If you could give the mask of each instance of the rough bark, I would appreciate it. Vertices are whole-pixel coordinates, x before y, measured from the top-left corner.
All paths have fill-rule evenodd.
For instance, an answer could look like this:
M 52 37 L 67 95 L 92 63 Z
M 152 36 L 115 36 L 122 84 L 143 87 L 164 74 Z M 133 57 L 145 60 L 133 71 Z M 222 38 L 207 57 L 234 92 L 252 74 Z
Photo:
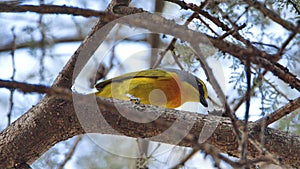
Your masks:
M 76 96 L 75 98 L 76 102 L 55 97 L 47 97 L 11 125 L 0 134 L 0 168 L 8 168 L 20 163 L 31 163 L 56 143 L 80 134 L 87 133 L 95 133 L 121 135 L 125 135 L 131 137 L 136 137 L 149 138 L 157 135 L 163 132 L 173 124 L 176 119 L 191 119 L 176 127 L 179 129 L 185 129 L 191 121 L 195 122 L 188 135 L 192 135 L 196 141 L 205 123 L 220 122 L 214 133 L 207 141 L 209 143 L 218 148 L 223 152 L 232 155 L 239 156 L 237 140 L 233 132 L 230 119 L 221 117 L 204 115 L 170 109 L 164 109 L 154 106 L 136 106 L 129 102 L 97 98 L 97 103 L 94 96 Z M 266 142 L 265 146 L 267 150 L 276 155 L 283 165 L 300 166 L 300 140 L 299 136 L 293 136 L 275 129 L 267 128 L 265 132 L 265 138 Z M 124 117 L 120 115 L 120 111 L 127 114 L 134 112 L 137 118 L 147 118 L 147 115 L 161 115 L 155 121 L 148 123 L 136 123 L 128 120 Z M 198 143 L 184 137 L 178 145 L 193 147 Z M 150 140 L 174 144 L 174 140 L 167 137 L 151 138 Z M 260 154 L 253 146 L 249 146 L 249 151 L 252 157 L 256 157 Z M 249 130 L 253 133 L 252 137 L 259 139 L 259 131 Z
M 121 135 L 126 135 L 130 137 L 152 138 L 150 140 L 163 142 L 173 144 L 178 144 L 167 136 L 163 138 L 151 137 L 162 133 L 178 119 L 191 119 L 181 124 L 178 129 L 189 131 L 189 136 L 192 135 L 194 139 L 186 138 L 181 139 L 179 145 L 192 147 L 196 146 L 199 134 L 202 130 L 205 123 L 209 123 L 220 122 L 214 133 L 207 141 L 224 152 L 235 156 L 239 156 L 237 140 L 232 130 L 230 119 L 214 116 L 210 116 L 168 109 L 163 109 L 153 106 L 134 106 L 127 102 L 116 101 L 113 103 L 109 100 L 98 99 L 100 111 L 95 108 L 95 98 L 90 96 L 82 97 L 78 96 L 75 102 L 57 97 L 46 97 L 10 126 L 0 133 L 0 168 L 7 168 L 12 167 L 17 164 L 26 163 L 30 164 L 56 143 L 79 134 L 88 133 L 95 133 Z M 252 62 L 268 69 L 274 74 L 298 90 L 300 90 L 300 81 L 284 67 L 276 63 L 272 60 L 275 56 L 249 48 L 244 48 L 212 37 L 200 35 L 196 32 L 186 29 L 186 27 L 177 25 L 173 22 L 162 19 L 149 14 L 144 14 L 127 20 L 123 18 L 123 22 L 130 25 L 149 29 L 150 31 L 174 35 L 182 40 L 190 42 L 210 42 L 213 46 L 238 58 L 243 62 L 248 56 Z M 294 167 L 300 166 L 300 140 L 299 136 L 293 136 L 278 130 L 267 128 L 265 132 L 266 149 L 273 154 L 277 155 L 283 165 L 290 165 Z M 71 59 L 55 81 L 54 86 L 70 88 L 72 85 L 72 79 L 79 73 L 73 70 L 78 58 L 82 60 L 83 66 L 101 42 L 102 41 L 94 40 L 99 43 L 88 43 L 86 39 L 82 45 L 74 54 Z M 125 115 L 134 112 L 140 118 L 155 114 L 160 116 L 156 121 L 147 124 L 141 123 L 135 123 L 126 119 L 119 114 L 120 111 L 125 111 Z M 253 146 L 249 145 L 249 150 L 251 157 L 256 157 L 260 154 Z M 251 137 L 259 140 L 260 132 L 254 129 L 250 129 Z M 99 20 L 99 23 L 90 34 L 91 35 L 107 22 Z M 120 11 L 123 7 L 117 5 L 118 8 L 112 5 L 112 11 Z M 87 46 L 90 48 L 83 54 L 81 49 Z M 190 130 L 186 128 L 191 122 L 195 122 Z M 79 58 L 79 53 L 87 57 Z M 287 26 L 286 28 L 294 29 L 294 26 Z M 111 29 L 107 28 L 107 30 L 102 30 L 107 32 Z M 127 6 L 129 2 L 122 5 Z M 148 24 L 151 20 L 153 24 Z M 161 24 L 161 28 L 156 26 Z M 148 19 L 144 18 L 148 15 Z M 298 28 L 295 32 L 299 32 Z M 179 132 L 178 135 L 183 134 Z

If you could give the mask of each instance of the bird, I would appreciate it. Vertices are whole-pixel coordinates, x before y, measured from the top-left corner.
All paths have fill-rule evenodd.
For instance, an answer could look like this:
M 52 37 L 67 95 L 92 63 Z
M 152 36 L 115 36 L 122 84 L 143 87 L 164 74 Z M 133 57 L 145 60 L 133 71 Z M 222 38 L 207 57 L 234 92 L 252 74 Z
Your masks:
M 168 108 L 176 108 L 180 106 L 186 102 L 200 102 L 204 107 L 208 107 L 208 104 L 206 100 L 208 96 L 208 92 L 205 84 L 202 80 L 188 72 L 181 70 L 170 68 L 165 68 L 161 69 L 148 69 L 135 72 L 128 73 L 109 79 L 103 81 L 96 84 L 95 87 L 98 91 L 94 95 L 107 98 L 114 98 L 122 100 L 128 100 L 132 101 L 136 103 L 149 104 L 163 107 Z

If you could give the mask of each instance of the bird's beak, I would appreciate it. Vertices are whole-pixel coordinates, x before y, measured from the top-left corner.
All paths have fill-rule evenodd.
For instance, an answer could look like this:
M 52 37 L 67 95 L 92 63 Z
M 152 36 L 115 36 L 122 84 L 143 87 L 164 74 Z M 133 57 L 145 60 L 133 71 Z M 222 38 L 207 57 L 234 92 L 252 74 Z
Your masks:
M 208 107 L 208 104 L 205 98 L 201 96 L 200 97 L 200 102 L 204 107 Z

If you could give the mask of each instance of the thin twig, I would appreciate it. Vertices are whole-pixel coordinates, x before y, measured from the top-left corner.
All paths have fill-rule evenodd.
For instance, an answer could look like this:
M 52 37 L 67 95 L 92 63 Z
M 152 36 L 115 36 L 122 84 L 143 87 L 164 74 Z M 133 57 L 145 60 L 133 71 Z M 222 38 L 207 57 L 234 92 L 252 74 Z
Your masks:
M 46 83 L 45 80 L 45 64 L 44 62 L 46 54 L 46 26 L 44 22 L 43 21 L 43 14 L 40 14 L 38 21 L 39 28 L 39 32 L 41 36 L 40 42 L 39 42 L 41 53 L 39 57 L 39 80 L 40 84 Z M 40 0 L 40 5 L 42 5 L 44 4 L 44 0 Z M 39 95 L 39 99 L 41 100 L 43 96 L 41 95 Z
M 181 64 L 178 58 L 181 56 L 177 55 L 176 55 L 175 51 L 173 50 L 175 49 L 171 50 L 170 50 L 174 60 L 175 60 L 175 62 L 181 70 L 184 70 L 184 68 Z
M 64 160 L 58 167 L 58 169 L 63 169 L 64 167 L 67 163 L 72 157 L 73 156 L 78 145 L 82 138 L 82 135 L 78 136 L 77 135 L 75 142 L 68 153 L 66 155 Z
M 16 41 L 16 35 L 14 31 L 14 26 L 11 30 L 13 37 L 13 39 L 11 43 L 11 52 L 12 66 L 13 72 L 12 70 L 12 75 L 10 79 L 13 81 L 15 80 L 16 69 L 15 60 Z M 10 89 L 10 95 L 9 100 L 10 104 L 8 114 L 7 112 L 8 123 L 7 125 L 9 126 L 11 122 L 11 118 L 14 104 L 13 99 L 14 101 L 14 91 L 15 91 L 14 89 Z
M 100 17 L 106 21 L 110 21 L 110 20 L 118 18 L 119 17 L 110 13 L 105 12 L 86 9 L 75 7 L 62 6 L 52 5 L 42 5 L 38 6 L 30 5 L 18 5 L 20 6 L 12 5 L 0 5 L 0 12 L 33 12 L 43 14 L 68 14 L 76 16 L 90 17 L 92 16 L 96 17 Z
M 212 74 L 212 69 L 210 68 L 205 60 L 205 59 L 201 52 L 199 45 L 195 45 L 193 46 L 196 52 L 195 54 L 199 61 L 208 79 L 208 80 L 213 87 L 215 91 L 220 99 L 221 102 L 224 107 L 225 111 L 224 115 L 230 118 L 232 122 L 233 128 L 233 130 L 238 139 L 238 143 L 241 139 L 241 138 L 239 130 L 239 125 L 237 119 L 237 118 L 233 112 L 231 110 L 227 102 L 226 96 L 225 95 L 222 90 L 213 73 Z M 191 43 L 194 44 L 198 44 L 196 43 Z
M 196 53 L 195 54 L 203 69 L 207 77 L 207 80 L 210 82 L 219 98 L 223 106 L 226 104 L 226 97 L 220 86 L 215 77 L 213 73 L 212 74 L 212 70 L 208 65 L 206 61 L 204 56 L 202 54 L 201 50 L 199 46 L 194 45 L 195 47 Z
M 247 163 L 247 157 L 248 151 L 247 153 L 248 139 L 248 129 L 249 111 L 250 107 L 251 91 L 251 64 L 249 58 L 247 58 L 246 61 L 246 73 L 247 85 L 247 89 L 245 97 L 246 102 L 245 103 L 245 111 L 244 122 L 244 126 L 242 134 L 242 138 L 240 146 L 241 146 L 241 160 Z M 249 168 L 249 166 L 246 166 L 246 168 Z
M 200 149 L 196 149 L 194 148 L 191 153 L 187 156 L 181 161 L 180 160 L 180 164 L 179 162 L 176 166 L 172 167 L 172 169 L 178 169 L 184 166 L 185 163 L 190 159 L 198 152 L 200 151 Z
M 292 1 L 293 0 L 287 0 L 288 2 L 292 4 L 298 14 L 299 16 L 300 14 L 300 10 L 298 9 L 297 4 Z M 299 1 L 298 4 L 299 6 Z
M 0 6 L 3 5 L 15 5 L 15 6 L 20 4 L 23 0 L 1 0 L 0 2 Z
M 221 40 L 226 38 L 227 36 L 235 34 L 240 30 L 246 27 L 246 24 L 242 24 L 244 25 L 238 26 L 237 28 L 231 29 L 233 30 L 228 31 L 221 36 L 217 38 Z
M 282 92 L 274 85 L 267 79 L 263 77 L 264 81 L 268 84 L 280 95 L 285 99 L 288 101 L 292 100 L 290 99 L 286 96 L 287 95 Z
M 275 46 L 277 45 L 263 43 L 261 42 L 250 42 L 253 44 L 257 44 L 258 45 L 271 47 L 276 49 L 279 50 L 279 47 Z
M 176 41 L 177 41 L 177 38 L 174 37 L 169 44 L 165 50 L 159 54 L 159 56 L 157 60 L 153 65 L 152 68 L 157 68 L 159 64 L 160 64 L 162 60 L 165 55 L 169 50 L 172 51 L 174 50 Z M 185 22 L 184 25 L 187 26 L 197 15 L 198 14 L 194 12 Z M 183 68 L 179 63 L 178 65 L 182 70 Z M 174 56 L 173 54 L 173 56 L 175 60 L 175 61 L 177 64 L 176 59 Z
M 291 35 L 290 33 L 290 36 L 285 40 L 277 54 L 277 57 L 281 58 L 280 56 L 283 54 L 287 46 L 290 42 L 291 40 L 292 42 L 292 39 L 296 36 L 297 32 L 297 31 L 300 27 L 300 26 L 299 22 L 297 26 L 295 29 L 295 31 L 294 29 Z
M 62 37 L 58 38 L 54 37 L 54 39 L 51 39 L 51 43 L 50 44 L 48 40 L 46 43 L 46 45 L 48 45 L 60 43 L 65 43 L 82 41 L 83 39 L 83 37 L 79 36 L 76 36 L 72 37 Z M 16 49 L 29 48 L 38 48 L 40 47 L 39 43 L 41 42 L 39 41 L 35 41 L 30 40 L 16 44 Z M 3 52 L 11 50 L 12 46 L 11 47 L 11 43 L 7 44 L 5 44 L 0 46 L 0 52 Z
M 153 69 L 158 67 L 158 66 L 161 62 L 163 58 L 169 50 L 173 50 L 175 48 L 175 44 L 177 40 L 177 38 L 173 38 L 165 50 L 159 53 L 159 56 L 156 61 L 153 65 L 152 67 Z
M 257 80 L 256 83 L 253 84 L 251 88 L 251 95 L 252 95 L 256 94 L 254 92 L 255 88 L 262 84 L 263 81 L 261 80 L 264 78 L 261 78 Z M 246 98 L 244 95 L 233 108 L 233 110 L 235 113 L 244 102 Z M 261 76 L 263 76 L 268 72 L 266 69 L 262 74 Z
M 237 39 L 238 40 L 242 42 L 250 48 L 256 50 L 258 50 L 249 42 L 251 41 L 247 40 L 241 36 L 238 32 L 240 30 L 246 27 L 246 24 L 242 24 L 241 26 L 236 25 L 236 22 L 232 21 L 228 15 L 229 14 L 227 14 L 218 6 L 217 8 L 220 12 L 223 18 L 228 20 L 232 27 L 232 30 L 227 30 L 227 31 L 222 37 L 224 36 L 223 40 L 226 36 L 231 35 Z
M 44 83 L 45 79 L 45 73 L 44 75 L 45 68 L 44 61 L 46 53 L 46 31 L 45 24 L 43 22 L 43 15 L 42 13 L 39 17 L 38 23 L 39 27 L 39 29 L 41 37 L 39 44 L 40 44 L 41 54 L 39 60 L 39 65 L 40 65 L 39 69 L 40 83 Z M 40 3 L 43 4 L 43 0 L 40 0 Z
M 250 137 L 248 141 L 259 151 L 261 155 L 263 155 L 267 154 L 270 158 L 273 163 L 277 164 L 278 162 L 274 156 L 266 150 L 264 148 L 265 143 L 264 138 L 264 133 L 265 132 L 261 131 L 260 138 L 260 142 L 256 141 L 255 139 Z M 268 71 L 266 70 L 259 76 L 263 76 L 260 78 L 258 78 L 257 82 L 252 85 L 251 90 L 251 95 L 255 94 L 254 93 L 254 89 L 262 83 L 263 78 L 262 78 Z M 247 98 L 246 95 L 240 99 L 239 103 L 234 107 L 234 111 L 236 111 L 238 108 L 246 99 Z M 267 127 L 265 127 L 260 128 L 263 129 Z M 262 123 L 264 124 L 264 120 Z M 249 158 L 248 161 L 249 163 Z
M 218 37 L 220 36 L 217 32 L 212 29 L 210 25 L 201 18 L 201 16 L 197 16 L 196 18 L 200 20 L 198 21 L 200 21 L 213 33 Z
M 212 97 L 208 96 L 208 100 L 214 105 L 220 108 L 223 106 L 221 105 L 215 101 Z
M 275 22 L 279 24 L 288 30 L 289 30 L 293 31 L 295 27 L 294 24 L 281 18 L 279 14 L 278 14 L 272 10 L 268 9 L 264 4 L 258 1 L 254 0 L 244 0 L 248 5 L 253 7 L 260 11 L 262 13 L 266 16 L 273 20 Z M 299 33 L 300 33 L 300 29 L 299 29 L 295 31 Z
M 249 8 L 247 7 L 245 7 L 245 10 L 241 15 L 240 14 L 234 22 L 235 25 L 238 21 L 239 21 L 242 16 L 248 12 Z M 236 5 L 237 5 L 237 4 L 236 3 Z
M 199 19 L 208 29 L 218 37 L 219 36 L 217 32 L 216 32 L 210 27 L 208 23 L 207 23 L 202 19 L 200 15 L 196 15 L 195 19 L 196 18 Z M 207 4 L 210 0 L 205 0 L 204 3 L 203 1 L 199 7 L 199 9 L 203 9 Z

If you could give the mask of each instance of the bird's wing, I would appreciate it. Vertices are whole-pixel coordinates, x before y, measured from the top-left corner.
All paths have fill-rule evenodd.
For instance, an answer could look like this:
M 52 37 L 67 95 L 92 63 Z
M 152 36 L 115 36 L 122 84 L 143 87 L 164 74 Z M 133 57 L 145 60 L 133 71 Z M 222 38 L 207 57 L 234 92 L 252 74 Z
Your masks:
M 165 70 L 157 69 L 152 69 L 148 70 L 143 70 L 141 71 L 128 73 L 111 79 L 105 80 L 95 85 L 95 86 L 97 90 L 101 90 L 107 85 L 112 83 L 113 82 L 121 82 L 127 80 L 129 80 L 133 78 L 154 78 L 160 80 L 169 79 L 167 78 L 172 78 L 172 75 L 166 71 Z

